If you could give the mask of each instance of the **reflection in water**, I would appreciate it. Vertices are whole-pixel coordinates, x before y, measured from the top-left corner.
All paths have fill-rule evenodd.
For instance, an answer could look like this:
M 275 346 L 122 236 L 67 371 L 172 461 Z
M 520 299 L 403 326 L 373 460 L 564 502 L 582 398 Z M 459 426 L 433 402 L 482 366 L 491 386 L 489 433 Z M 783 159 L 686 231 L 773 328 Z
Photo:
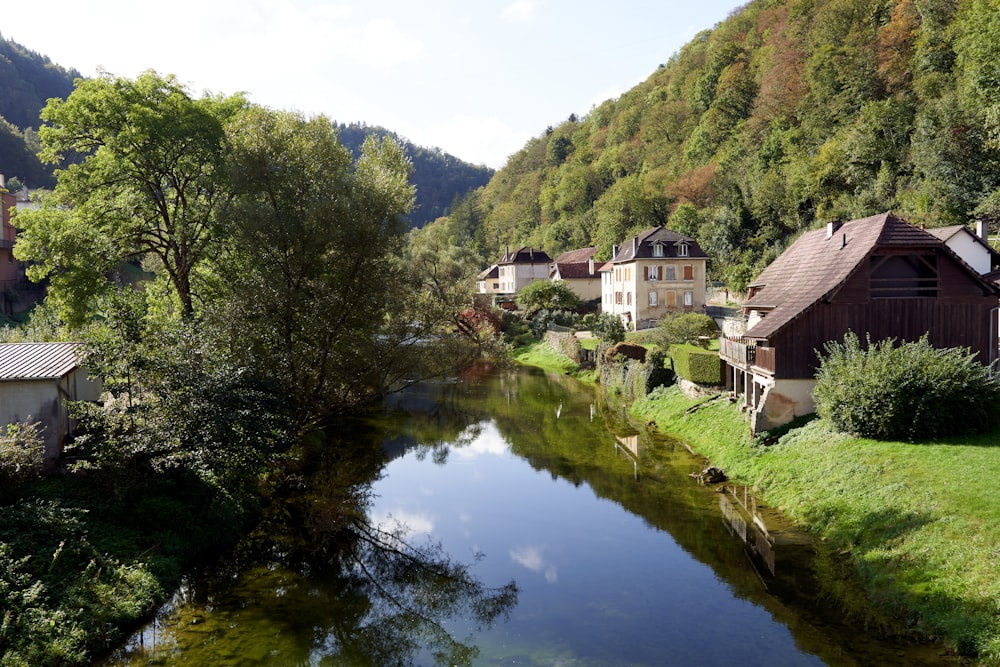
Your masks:
M 818 593 L 810 567 L 815 545 L 766 509 L 758 507 L 691 482 L 688 474 L 705 466 L 678 442 L 636 430 L 624 413 L 569 378 L 527 370 L 504 370 L 467 375 L 462 382 L 417 386 L 393 397 L 363 431 L 342 432 L 318 470 L 303 477 L 301 489 L 273 508 L 257 530 L 228 561 L 185 587 L 161 625 L 141 636 L 157 650 L 139 651 L 139 638 L 109 664 L 238 665 L 577 665 L 589 667 L 678 664 L 805 665 L 942 665 L 942 656 L 874 639 L 847 625 Z M 732 538 L 732 527 L 719 519 L 722 496 L 753 535 L 755 513 L 774 546 L 775 574 L 750 567 L 745 541 Z
M 470 565 L 455 560 L 437 543 L 427 538 L 434 529 L 433 517 L 420 512 L 365 515 L 370 502 L 370 486 L 344 483 L 348 469 L 358 474 L 365 466 L 357 461 L 338 459 L 311 476 L 308 486 L 286 502 L 277 505 L 227 562 L 186 582 L 156 620 L 104 663 L 108 665 L 407 665 L 421 654 L 421 664 L 472 665 L 480 651 L 469 636 L 457 636 L 448 626 L 456 618 L 472 631 L 482 631 L 507 616 L 518 601 L 515 581 L 493 589 L 471 573 Z

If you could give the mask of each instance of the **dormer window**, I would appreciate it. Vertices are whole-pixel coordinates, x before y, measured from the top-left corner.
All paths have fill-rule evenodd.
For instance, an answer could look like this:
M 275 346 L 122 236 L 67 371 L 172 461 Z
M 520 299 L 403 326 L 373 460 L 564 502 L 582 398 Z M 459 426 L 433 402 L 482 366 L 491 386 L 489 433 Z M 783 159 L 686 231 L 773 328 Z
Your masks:
M 689 244 L 681 242 L 677 245 L 678 257 L 687 257 L 689 254 Z
M 657 243 L 652 246 L 652 253 L 653 257 L 660 258 L 664 257 L 664 248 L 662 244 Z

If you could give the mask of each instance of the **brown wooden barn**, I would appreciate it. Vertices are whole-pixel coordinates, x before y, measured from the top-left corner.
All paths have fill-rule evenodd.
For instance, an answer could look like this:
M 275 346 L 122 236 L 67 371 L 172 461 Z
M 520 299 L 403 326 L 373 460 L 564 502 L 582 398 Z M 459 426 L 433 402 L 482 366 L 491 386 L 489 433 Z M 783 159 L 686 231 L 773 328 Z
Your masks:
M 963 261 L 937 237 L 887 213 L 806 232 L 751 283 L 744 311 L 747 322 L 746 334 L 739 340 L 723 339 L 720 349 L 729 388 L 742 396 L 746 407 L 751 413 L 754 432 L 773 427 L 815 410 L 811 395 L 819 356 L 826 342 L 841 339 L 850 330 L 860 338 L 916 340 L 926 333 L 934 346 L 970 348 L 984 364 L 997 359 L 997 311 L 1000 304 L 1000 289 Z

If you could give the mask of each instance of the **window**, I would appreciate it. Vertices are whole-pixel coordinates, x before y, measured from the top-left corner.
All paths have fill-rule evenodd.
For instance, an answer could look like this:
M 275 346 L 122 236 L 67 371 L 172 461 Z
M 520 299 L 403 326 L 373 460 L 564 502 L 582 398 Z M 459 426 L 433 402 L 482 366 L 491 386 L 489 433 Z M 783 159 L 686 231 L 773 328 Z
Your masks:
M 622 292 L 615 292 L 615 302 L 618 306 L 622 304 Z
M 621 281 L 621 269 L 616 267 L 615 272 L 615 281 Z
M 689 307 L 693 305 L 693 291 L 684 291 L 684 306 Z
M 644 279 L 650 281 L 656 281 L 662 279 L 662 266 L 644 266 Z
M 655 290 L 651 290 L 648 294 L 648 304 L 650 308 L 655 308 L 658 306 L 657 293 Z
M 673 291 L 666 291 L 666 307 L 671 309 L 676 307 L 676 293 Z
M 652 251 L 653 257 L 664 257 L 664 249 L 662 244 L 657 244 L 652 245 Z
M 626 295 L 626 305 L 632 306 L 632 292 L 627 292 Z
M 492 289 L 494 290 L 498 290 L 499 288 L 499 283 L 494 282 L 492 285 Z
M 676 266 L 666 266 L 666 280 L 671 281 L 676 281 Z
M 689 281 L 693 280 L 693 265 L 683 265 L 683 278 L 685 281 Z
M 678 253 L 677 253 L 679 257 L 687 257 L 689 254 L 689 247 L 687 243 L 681 243 L 677 245 Z
M 903 298 L 936 297 L 938 289 L 938 274 L 935 255 L 895 255 L 893 256 L 875 256 L 871 258 L 871 273 L 870 282 L 872 298 Z

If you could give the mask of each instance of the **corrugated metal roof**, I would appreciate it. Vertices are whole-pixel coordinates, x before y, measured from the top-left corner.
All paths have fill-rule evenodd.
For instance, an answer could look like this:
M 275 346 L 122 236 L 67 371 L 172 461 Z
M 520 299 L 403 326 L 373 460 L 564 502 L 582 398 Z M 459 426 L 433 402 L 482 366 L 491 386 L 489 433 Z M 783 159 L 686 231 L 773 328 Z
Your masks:
M 62 377 L 78 366 L 84 344 L 76 342 L 48 342 L 46 343 L 14 343 L 0 344 L 0 380 L 49 379 Z

